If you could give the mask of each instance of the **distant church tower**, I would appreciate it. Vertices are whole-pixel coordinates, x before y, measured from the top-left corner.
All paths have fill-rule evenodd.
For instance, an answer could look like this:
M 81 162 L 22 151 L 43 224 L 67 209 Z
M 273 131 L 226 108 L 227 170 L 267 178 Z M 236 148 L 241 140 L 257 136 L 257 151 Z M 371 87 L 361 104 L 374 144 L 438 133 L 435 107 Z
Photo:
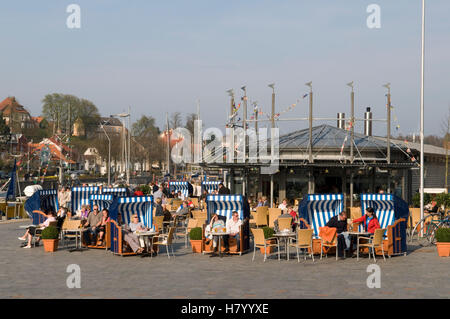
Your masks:
M 83 122 L 79 116 L 74 123 L 73 126 L 73 136 L 81 137 L 85 136 L 86 132 L 85 131 L 85 127 Z

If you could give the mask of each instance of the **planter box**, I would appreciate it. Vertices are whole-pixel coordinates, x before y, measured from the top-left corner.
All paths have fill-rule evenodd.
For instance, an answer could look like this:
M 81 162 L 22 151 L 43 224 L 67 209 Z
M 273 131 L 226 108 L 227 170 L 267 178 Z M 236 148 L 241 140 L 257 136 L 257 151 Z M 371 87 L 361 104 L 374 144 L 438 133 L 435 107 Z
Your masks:
M 267 255 L 271 254 L 274 250 L 274 247 L 267 247 L 266 249 L 266 253 Z M 273 239 L 271 240 L 266 240 L 266 244 L 274 244 L 277 242 Z M 261 254 L 265 254 L 264 248 L 260 247 Z
M 42 239 L 44 247 L 45 252 L 53 252 L 57 250 L 58 246 L 59 239 Z
M 193 253 L 201 253 L 202 251 L 202 240 L 190 240 L 191 245 Z
M 436 243 L 438 254 L 441 257 L 450 257 L 450 242 L 438 242 Z

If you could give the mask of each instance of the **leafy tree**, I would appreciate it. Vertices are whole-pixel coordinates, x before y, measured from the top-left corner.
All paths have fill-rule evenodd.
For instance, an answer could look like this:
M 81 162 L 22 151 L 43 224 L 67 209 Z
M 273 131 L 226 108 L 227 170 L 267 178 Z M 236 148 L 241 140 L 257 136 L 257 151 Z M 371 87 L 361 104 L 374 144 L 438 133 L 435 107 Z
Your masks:
M 182 126 L 182 122 L 181 113 L 179 112 L 173 112 L 170 117 L 169 124 L 171 129 L 175 129 Z
M 0 136 L 5 136 L 10 134 L 10 128 L 6 125 L 6 121 L 5 121 L 1 112 L 0 113 Z
M 193 113 L 189 113 L 191 114 L 187 114 L 186 119 L 186 121 L 185 128 L 189 130 L 191 134 L 192 138 L 194 135 L 194 125 L 195 121 L 197 118 L 197 114 Z

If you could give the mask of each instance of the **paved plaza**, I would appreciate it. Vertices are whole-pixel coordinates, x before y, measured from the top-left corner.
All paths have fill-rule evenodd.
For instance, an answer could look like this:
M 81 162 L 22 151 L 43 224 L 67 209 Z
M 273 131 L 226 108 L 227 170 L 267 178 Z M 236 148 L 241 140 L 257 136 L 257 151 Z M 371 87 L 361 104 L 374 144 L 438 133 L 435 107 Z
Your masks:
M 169 260 L 165 253 L 153 258 L 136 256 L 124 257 L 116 256 L 103 250 L 93 249 L 80 252 L 70 252 L 66 249 L 61 249 L 54 253 L 45 253 L 42 246 L 30 249 L 20 249 L 21 242 L 16 238 L 25 232 L 18 226 L 30 224 L 30 221 L 0 223 L 0 298 L 204 298 L 386 298 L 450 298 L 450 258 L 439 258 L 434 247 L 421 248 L 412 246 L 407 256 L 396 256 L 384 262 L 380 258 L 377 263 L 381 268 L 381 288 L 368 288 L 366 282 L 368 277 L 367 266 L 374 262 L 364 258 L 358 262 L 352 258 L 336 261 L 333 257 L 326 259 L 299 263 L 292 253 L 292 260 L 279 262 L 275 256 L 263 263 L 263 255 L 257 252 L 256 260 L 252 262 L 252 252 L 241 256 L 227 256 L 221 258 L 191 253 L 190 248 L 184 248 L 184 239 L 177 240 L 174 249 L 176 257 Z M 81 288 L 68 288 L 66 282 L 69 274 L 66 267 L 71 264 L 78 264 L 81 270 Z

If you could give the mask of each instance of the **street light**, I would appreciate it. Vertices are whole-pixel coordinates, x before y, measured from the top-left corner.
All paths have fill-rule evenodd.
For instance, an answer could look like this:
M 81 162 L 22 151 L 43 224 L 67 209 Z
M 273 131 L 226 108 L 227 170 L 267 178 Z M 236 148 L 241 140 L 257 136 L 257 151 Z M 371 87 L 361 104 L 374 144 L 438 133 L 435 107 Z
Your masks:
M 425 0 L 422 0 L 422 23 L 421 46 L 421 90 L 420 113 L 420 202 L 421 220 L 423 220 L 424 214 L 424 152 L 424 77 L 425 39 Z M 420 235 L 423 236 L 423 222 L 421 225 L 421 231 Z
M 101 124 L 101 128 L 102 128 L 108 140 L 108 186 L 111 185 L 110 173 L 111 169 L 111 157 L 110 159 L 111 151 L 111 142 L 110 138 L 107 133 L 105 129 L 103 124 Z
M 129 184 L 130 175 L 129 168 L 129 148 L 127 152 L 125 133 L 125 122 L 124 118 L 128 117 L 129 120 L 130 118 L 130 112 L 126 113 L 122 113 L 111 115 L 113 117 L 118 117 L 122 118 L 122 124 L 123 128 L 122 132 L 123 140 L 123 145 L 122 143 L 123 150 L 122 154 L 123 154 L 125 162 L 127 181 L 128 186 Z M 130 136 L 130 132 L 128 132 L 128 140 Z M 128 149 L 130 145 L 129 144 L 131 143 L 128 143 Z

